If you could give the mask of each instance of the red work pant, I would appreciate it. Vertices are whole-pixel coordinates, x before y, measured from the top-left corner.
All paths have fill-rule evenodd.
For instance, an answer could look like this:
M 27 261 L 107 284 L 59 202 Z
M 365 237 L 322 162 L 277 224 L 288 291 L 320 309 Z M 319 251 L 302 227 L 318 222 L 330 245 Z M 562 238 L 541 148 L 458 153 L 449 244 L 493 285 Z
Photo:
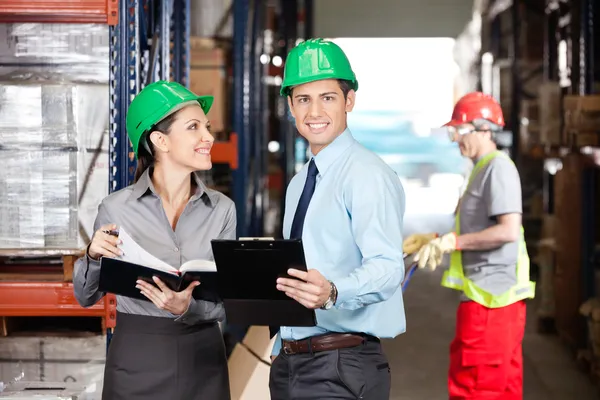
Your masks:
M 522 368 L 522 342 L 525 328 L 526 308 L 524 300 L 502 308 L 490 309 L 472 301 L 460 303 L 457 313 L 456 335 L 450 347 L 450 364 L 448 384 L 449 400 L 522 400 L 523 375 Z

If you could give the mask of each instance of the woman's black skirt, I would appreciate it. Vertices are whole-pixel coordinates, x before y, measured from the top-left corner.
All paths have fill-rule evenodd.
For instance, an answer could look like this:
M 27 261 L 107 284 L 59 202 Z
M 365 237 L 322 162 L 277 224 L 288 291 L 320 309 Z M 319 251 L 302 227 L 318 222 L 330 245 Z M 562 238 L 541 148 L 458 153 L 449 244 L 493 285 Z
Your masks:
M 109 347 L 105 369 L 102 400 L 230 400 L 228 369 L 223 338 L 217 323 L 209 323 L 201 325 L 192 325 L 176 322 L 169 318 L 155 317 L 118 313 L 115 331 Z

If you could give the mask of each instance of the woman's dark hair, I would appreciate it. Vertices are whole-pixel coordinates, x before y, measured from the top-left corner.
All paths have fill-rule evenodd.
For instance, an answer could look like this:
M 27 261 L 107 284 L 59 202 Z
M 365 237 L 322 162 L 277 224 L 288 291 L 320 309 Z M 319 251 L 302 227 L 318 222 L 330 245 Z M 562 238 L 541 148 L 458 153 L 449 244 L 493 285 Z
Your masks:
M 164 134 L 169 134 L 172 125 L 178 112 L 175 112 L 162 120 L 149 129 L 148 131 L 144 133 L 140 139 L 140 143 L 138 147 L 137 166 L 134 177 L 134 183 L 136 183 L 146 170 L 154 165 L 155 161 L 153 142 L 150 139 L 150 132 L 158 131 Z M 151 148 L 152 154 L 147 150 Z

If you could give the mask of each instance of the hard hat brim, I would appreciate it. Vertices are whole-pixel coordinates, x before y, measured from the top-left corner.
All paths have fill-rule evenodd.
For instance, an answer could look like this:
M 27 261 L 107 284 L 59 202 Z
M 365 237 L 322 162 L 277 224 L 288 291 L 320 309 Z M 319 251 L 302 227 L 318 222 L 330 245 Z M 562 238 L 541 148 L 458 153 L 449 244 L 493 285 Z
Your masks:
M 192 98 L 186 101 L 180 103 L 176 105 L 171 108 L 163 115 L 158 119 L 158 122 L 162 121 L 162 120 L 176 112 L 190 105 L 194 105 L 198 104 L 206 115 L 207 115 L 212 106 L 214 100 L 214 96 L 196 96 L 196 98 Z
M 137 157 L 139 151 L 139 144 L 145 140 L 146 135 L 151 132 L 154 126 L 169 116 L 182 109 L 190 105 L 199 105 L 205 114 L 206 116 L 211 108 L 214 101 L 214 96 L 203 95 L 205 96 L 195 96 L 186 101 L 180 103 L 172 107 L 165 113 L 161 117 L 156 120 L 158 121 L 147 128 L 140 136 L 137 143 L 135 147 L 135 152 Z
M 345 77 L 340 77 L 335 74 L 331 74 L 331 76 L 322 76 L 300 79 L 291 82 L 287 85 L 281 87 L 280 92 L 280 96 L 288 96 L 292 89 L 297 86 L 318 81 L 331 79 L 338 80 L 343 80 L 347 81 L 351 83 L 351 89 L 357 92 L 358 88 L 358 81 L 355 79 L 349 79 Z
M 441 126 L 444 127 L 454 127 L 467 123 L 466 121 L 451 120 L 443 125 Z

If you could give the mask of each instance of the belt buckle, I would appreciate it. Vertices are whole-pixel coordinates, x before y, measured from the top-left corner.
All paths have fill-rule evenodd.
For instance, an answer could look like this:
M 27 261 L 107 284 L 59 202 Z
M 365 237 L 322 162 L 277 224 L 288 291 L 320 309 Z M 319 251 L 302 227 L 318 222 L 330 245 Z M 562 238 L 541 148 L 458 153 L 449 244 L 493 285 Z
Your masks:
M 283 345 L 283 350 L 284 354 L 288 355 L 292 354 L 292 350 L 290 345 L 289 347 L 289 343 L 288 345 L 287 343 Z

